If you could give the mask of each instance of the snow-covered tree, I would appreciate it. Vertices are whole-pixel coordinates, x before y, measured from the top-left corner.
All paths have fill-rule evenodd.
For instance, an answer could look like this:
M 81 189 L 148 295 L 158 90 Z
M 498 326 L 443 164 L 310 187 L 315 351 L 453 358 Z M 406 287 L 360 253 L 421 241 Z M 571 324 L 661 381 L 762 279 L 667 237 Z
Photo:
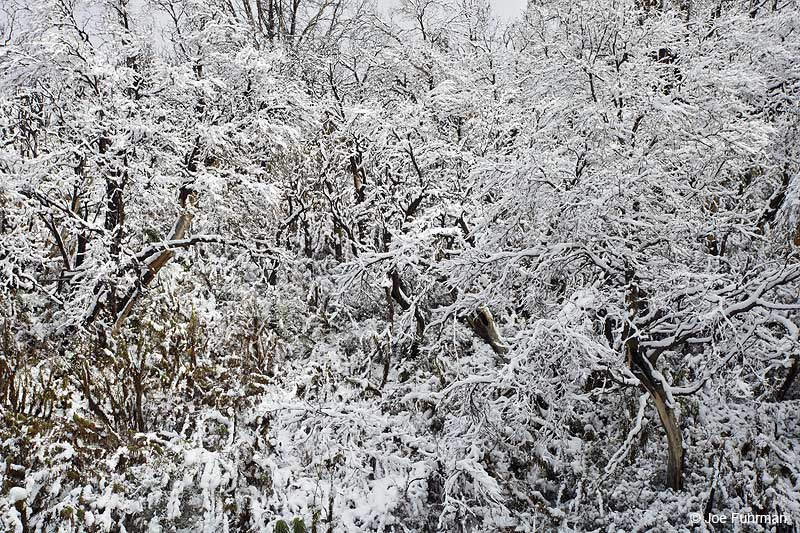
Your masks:
M 482 0 L 402 0 L 388 9 L 357 1 L 277 0 L 6 0 L 0 7 L 0 519 L 9 531 L 694 531 L 694 517 L 752 512 L 765 530 L 788 531 L 799 521 L 800 245 L 800 8 L 794 0 L 761 2 L 531 1 L 517 20 L 502 25 Z

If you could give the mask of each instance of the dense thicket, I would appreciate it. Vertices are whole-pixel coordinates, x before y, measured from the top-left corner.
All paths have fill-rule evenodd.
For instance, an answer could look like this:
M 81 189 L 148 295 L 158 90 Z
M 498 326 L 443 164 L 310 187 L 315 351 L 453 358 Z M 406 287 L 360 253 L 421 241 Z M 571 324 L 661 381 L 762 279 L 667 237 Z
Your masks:
M 521 19 L 502 26 L 480 0 L 403 0 L 390 12 L 340 0 L 3 0 L 0 28 L 0 525 L 8 531 L 448 531 L 691 531 L 691 513 L 782 515 L 795 524 L 745 526 L 754 530 L 790 531 L 800 523 L 800 260 L 800 10 L 796 0 L 687 0 L 675 3 L 640 0 L 531 1 Z

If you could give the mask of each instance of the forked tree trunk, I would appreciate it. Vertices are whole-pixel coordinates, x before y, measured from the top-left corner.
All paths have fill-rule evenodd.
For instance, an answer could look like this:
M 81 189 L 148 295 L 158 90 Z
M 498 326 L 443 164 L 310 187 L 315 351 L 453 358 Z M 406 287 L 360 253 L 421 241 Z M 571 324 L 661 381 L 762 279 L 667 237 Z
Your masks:
M 629 287 L 626 297 L 629 315 L 629 324 L 623 328 L 623 333 L 625 354 L 628 366 L 653 399 L 658 414 L 667 436 L 668 451 L 666 481 L 668 487 L 677 491 L 683 488 L 683 475 L 684 453 L 682 437 L 674 407 L 671 402 L 660 374 L 655 371 L 650 361 L 642 352 L 638 338 L 638 332 L 633 330 L 630 326 L 634 321 L 640 310 L 640 296 L 638 288 L 635 283 L 633 274 L 630 270 L 626 276 Z
M 653 400 L 660 419 L 667 436 L 668 451 L 666 481 L 668 487 L 677 491 L 683 489 L 683 475 L 684 453 L 682 436 L 674 408 L 670 402 L 661 379 L 655 375 L 649 361 L 640 354 L 632 351 L 638 352 L 638 342 L 634 340 L 625 343 L 629 359 L 632 363 L 631 370 L 648 392 Z
M 139 283 L 126 297 L 113 325 L 112 334 L 116 335 L 129 315 L 133 307 L 141 296 L 143 290 L 154 280 L 158 273 L 170 260 L 174 254 L 174 249 L 165 249 L 164 251 L 147 260 L 146 265 L 147 270 L 143 274 Z M 172 241 L 184 239 L 189 230 L 193 216 L 191 209 L 196 200 L 196 193 L 190 187 L 182 187 L 179 196 L 179 202 L 182 211 L 177 220 L 167 240 Z
M 467 318 L 469 324 L 475 333 L 488 344 L 489 344 L 496 354 L 501 355 L 508 353 L 509 348 L 504 339 L 503 339 L 490 311 L 486 306 L 482 305 L 478 307 L 473 315 Z

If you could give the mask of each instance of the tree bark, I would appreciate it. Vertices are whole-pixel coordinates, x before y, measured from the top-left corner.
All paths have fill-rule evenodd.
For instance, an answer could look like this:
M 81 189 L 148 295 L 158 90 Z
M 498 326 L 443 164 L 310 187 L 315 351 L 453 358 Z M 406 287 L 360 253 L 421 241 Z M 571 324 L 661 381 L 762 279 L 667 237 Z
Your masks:
M 501 355 L 508 353 L 509 348 L 502 337 L 490 311 L 486 306 L 482 305 L 478 307 L 473 315 L 467 318 L 468 323 L 476 334 L 488 344 L 489 344 L 496 354 Z
M 678 423 L 677 416 L 661 375 L 655 371 L 650 361 L 643 353 L 644 349 L 639 345 L 639 332 L 632 326 L 640 310 L 640 293 L 636 285 L 633 272 L 629 270 L 626 275 L 628 283 L 628 291 L 626 297 L 629 316 L 629 320 L 623 329 L 624 347 L 628 366 L 653 399 L 658 414 L 667 436 L 668 452 L 667 462 L 666 483 L 668 487 L 676 491 L 681 490 L 683 486 L 683 476 L 684 452 L 681 432 Z
M 667 486 L 676 491 L 683 489 L 683 478 L 684 452 L 681 432 L 678 423 L 677 416 L 661 379 L 655 376 L 652 367 L 648 361 L 639 354 L 635 355 L 631 354 L 633 361 L 632 371 L 652 397 L 661 422 L 667 436 L 668 451 L 666 481 Z M 631 346 L 629 341 L 626 345 L 626 351 L 639 349 Z
M 174 249 L 169 248 L 146 260 L 146 271 L 139 282 L 126 297 L 122 302 L 121 309 L 117 315 L 111 333 L 116 336 L 129 315 L 133 307 L 142 295 L 142 291 L 154 280 L 158 273 L 170 260 L 174 254 Z M 193 189 L 183 186 L 179 195 L 179 203 L 182 210 L 167 240 L 172 241 L 184 239 L 189 230 L 193 216 L 191 209 L 196 201 L 196 194 Z

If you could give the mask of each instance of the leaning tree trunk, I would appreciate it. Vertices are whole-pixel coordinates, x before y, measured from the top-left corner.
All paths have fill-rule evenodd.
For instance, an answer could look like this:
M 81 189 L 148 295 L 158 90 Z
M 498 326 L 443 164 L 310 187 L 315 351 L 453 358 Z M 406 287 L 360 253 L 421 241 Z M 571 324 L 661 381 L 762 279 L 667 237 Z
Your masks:
M 666 482 L 669 488 L 677 491 L 683 489 L 683 475 L 684 453 L 681 431 L 679 427 L 676 413 L 665 388 L 661 377 L 654 372 L 651 364 L 639 351 L 638 341 L 634 338 L 626 342 L 626 354 L 632 371 L 653 399 L 658 414 L 667 436 L 668 450 Z
M 491 347 L 495 353 L 501 356 L 509 352 L 509 348 L 501 334 L 489 309 L 484 305 L 480 305 L 472 316 L 468 316 L 467 320 L 473 331 Z
M 174 254 L 174 250 L 168 248 L 153 257 L 147 259 L 145 264 L 146 268 L 138 283 L 125 298 L 119 312 L 115 318 L 112 334 L 116 335 L 129 315 L 133 307 L 142 295 L 142 291 L 154 280 L 158 273 L 170 260 Z M 179 200 L 181 212 L 169 236 L 168 241 L 177 241 L 185 238 L 189 230 L 193 216 L 191 209 L 196 200 L 196 194 L 191 187 L 185 186 L 180 189 Z
M 675 410 L 660 373 L 656 372 L 651 362 L 642 352 L 638 337 L 639 333 L 631 326 L 640 310 L 640 297 L 638 288 L 634 282 L 633 272 L 628 271 L 627 278 L 629 289 L 626 297 L 629 315 L 629 321 L 623 329 L 623 333 L 625 354 L 628 366 L 653 399 L 660 419 L 667 436 L 668 450 L 666 482 L 668 487 L 677 491 L 683 488 L 683 475 L 684 453 L 682 437 Z

